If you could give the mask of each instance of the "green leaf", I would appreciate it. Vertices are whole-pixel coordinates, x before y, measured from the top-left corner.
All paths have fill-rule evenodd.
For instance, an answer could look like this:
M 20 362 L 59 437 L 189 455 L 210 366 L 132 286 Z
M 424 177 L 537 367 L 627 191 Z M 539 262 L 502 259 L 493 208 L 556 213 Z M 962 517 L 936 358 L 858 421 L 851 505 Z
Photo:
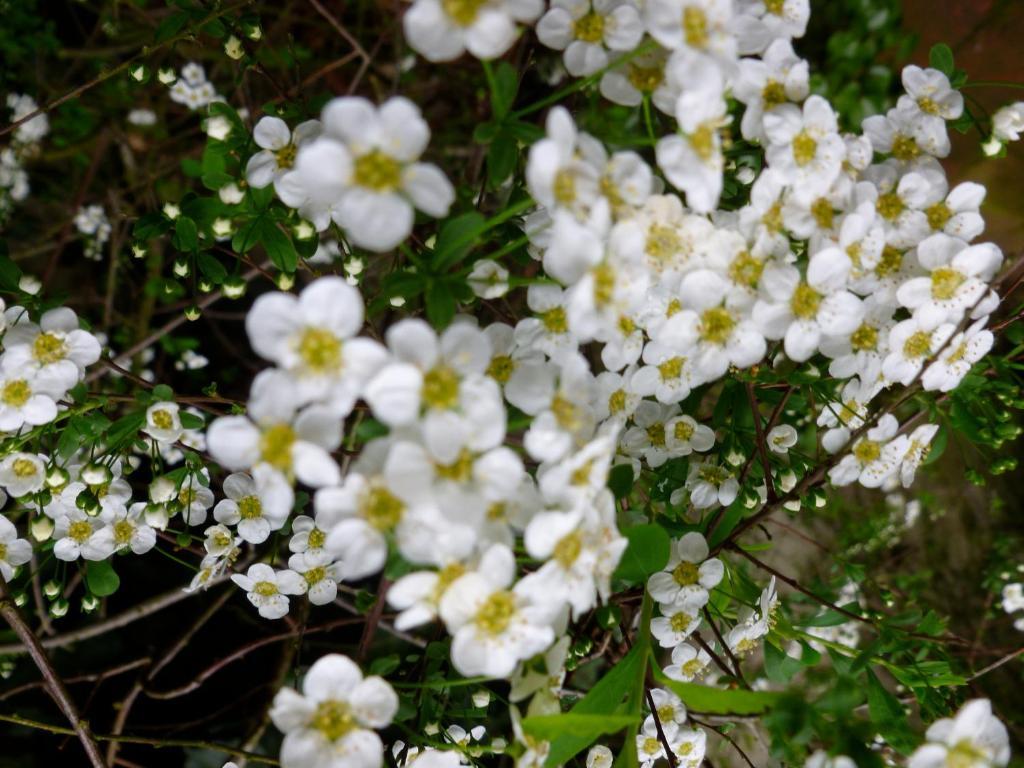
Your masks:
M 22 274 L 17 264 L 5 255 L 0 258 L 0 289 L 7 291 L 18 291 Z
M 668 534 L 661 526 L 654 524 L 643 524 L 626 529 L 623 533 L 629 543 L 613 576 L 634 583 L 642 583 L 652 574 L 662 569 L 669 559 L 671 542 Z
M 933 46 L 929 53 L 929 62 L 931 67 L 940 71 L 948 77 L 952 75 L 954 71 L 954 60 L 953 53 L 949 45 L 944 43 L 940 43 Z
M 264 220 L 260 232 L 260 240 L 273 264 L 280 270 L 287 273 L 293 273 L 297 266 L 297 253 L 291 240 L 277 225 L 268 220 Z
M 645 670 L 648 649 L 645 644 L 638 644 L 617 664 L 605 673 L 586 695 L 573 706 L 569 713 L 576 715 L 608 715 L 621 714 L 620 709 L 624 698 L 631 693 L 638 678 L 642 679 Z M 570 730 L 562 733 L 552 740 L 549 754 L 545 764 L 550 768 L 563 765 L 592 744 L 599 734 L 588 736 Z M 636 722 L 639 718 L 639 708 L 636 713 Z M 635 721 L 626 724 L 631 727 Z
M 538 739 L 551 741 L 567 733 L 571 733 L 575 738 L 586 739 L 592 742 L 602 735 L 615 733 L 634 724 L 638 718 L 632 715 L 599 714 L 601 715 L 579 714 L 571 712 L 559 715 L 544 715 L 525 718 L 522 722 L 523 730 Z
M 448 220 L 442 225 L 434 247 L 434 263 L 436 272 L 440 273 L 459 261 L 468 253 L 475 240 L 484 229 L 485 219 L 479 212 L 472 211 Z
M 866 669 L 865 673 L 867 680 L 867 698 L 870 717 L 880 734 L 896 749 L 903 754 L 908 754 L 915 748 L 915 740 L 907 721 L 907 717 L 902 705 L 882 684 L 871 669 Z
M 446 327 L 454 316 L 456 307 L 454 297 L 447 282 L 436 280 L 428 284 L 425 297 L 426 301 L 426 312 L 428 320 L 436 327 L 441 329 Z
M 764 656 L 765 674 L 770 681 L 778 683 L 786 683 L 804 666 L 799 659 L 792 658 L 781 649 L 770 643 L 764 643 Z
M 200 272 L 208 279 L 215 284 L 221 284 L 227 278 L 227 270 L 216 257 L 204 252 L 200 252 L 197 259 Z
M 175 234 L 172 241 L 174 247 L 183 252 L 195 252 L 198 248 L 198 230 L 195 221 L 189 217 L 182 215 L 175 220 Z
M 85 577 L 88 588 L 96 597 L 104 597 L 114 594 L 120 586 L 120 580 L 109 560 L 91 561 L 86 563 L 86 573 Z
M 719 715 L 757 715 L 768 711 L 783 695 L 778 693 L 737 689 L 723 689 L 700 684 L 675 681 L 662 674 L 656 665 L 651 665 L 654 675 L 660 683 L 676 693 L 687 707 L 695 712 Z
M 492 109 L 496 120 L 501 121 L 508 113 L 515 99 L 518 88 L 518 75 L 515 68 L 507 62 L 500 61 L 494 71 L 492 98 Z
M 188 20 L 188 15 L 184 12 L 176 12 L 166 17 L 157 28 L 154 36 L 155 42 L 161 43 L 171 39 L 182 29 Z
M 135 223 L 133 230 L 133 236 L 139 240 L 146 240 L 156 238 L 161 236 L 169 230 L 172 224 L 170 220 L 160 211 L 148 213 L 140 217 Z
M 614 495 L 617 500 L 624 498 L 629 494 L 633 486 L 634 480 L 633 468 L 629 463 L 624 463 L 612 467 L 609 473 L 607 485 Z
M 496 136 L 488 150 L 487 161 L 488 182 L 492 188 L 497 188 L 512 174 L 515 169 L 518 151 L 516 140 L 509 132 L 502 130 Z
M 201 429 L 204 427 L 205 423 L 204 419 L 199 415 L 185 411 L 181 411 L 179 415 L 181 425 L 186 429 Z

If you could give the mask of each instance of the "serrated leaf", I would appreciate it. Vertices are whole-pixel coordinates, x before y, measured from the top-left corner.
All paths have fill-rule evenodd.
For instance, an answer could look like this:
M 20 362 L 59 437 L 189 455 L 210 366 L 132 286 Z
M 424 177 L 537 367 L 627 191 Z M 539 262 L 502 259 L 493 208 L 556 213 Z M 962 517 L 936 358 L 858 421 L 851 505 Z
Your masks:
M 622 533 L 628 541 L 628 545 L 613 576 L 637 584 L 645 582 L 648 576 L 664 568 L 669 559 L 671 543 L 669 535 L 661 526 L 654 524 L 644 524 L 625 529 Z

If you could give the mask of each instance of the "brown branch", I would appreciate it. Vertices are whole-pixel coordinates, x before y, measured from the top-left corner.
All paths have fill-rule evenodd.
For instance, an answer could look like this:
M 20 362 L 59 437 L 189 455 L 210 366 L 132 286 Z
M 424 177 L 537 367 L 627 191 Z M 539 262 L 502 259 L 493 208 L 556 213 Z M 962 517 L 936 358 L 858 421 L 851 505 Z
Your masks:
M 667 759 L 671 768 L 676 768 L 677 764 L 675 755 L 665 734 L 650 689 L 645 686 L 645 694 L 655 725 L 658 737 L 665 751 Z
M 230 746 L 212 742 L 183 739 L 162 739 L 120 735 L 94 734 L 93 737 L 98 741 L 125 744 L 150 745 L 156 747 L 174 747 L 210 750 L 233 756 L 244 757 L 250 761 L 266 765 L 280 765 L 278 760 Z M 15 715 L 0 714 L 1 721 L 62 735 L 75 735 L 74 730 L 37 721 Z M 103 766 L 102 762 L 97 765 Z
M 62 680 L 54 668 L 39 640 L 21 616 L 5 581 L 0 577 L 0 613 L 22 641 L 45 680 L 48 691 L 72 727 L 68 734 L 77 736 L 93 768 L 105 768 L 105 764 L 95 740 L 90 731 L 88 722 L 80 717 L 75 704 Z
M 743 749 L 739 747 L 736 741 L 729 736 L 723 729 L 707 722 L 690 717 L 692 722 L 703 727 L 710 729 L 722 738 L 728 741 L 739 754 L 750 768 L 758 768 L 747 755 Z
M 99 682 L 149 664 L 152 660 L 148 657 L 144 657 L 100 672 L 83 674 L 63 679 L 66 685 L 84 682 Z M 0 702 L 18 694 L 45 686 L 45 681 L 28 683 L 11 689 L 0 694 Z
M 759 407 L 755 392 L 753 383 L 748 381 L 746 385 L 746 392 L 751 408 L 755 428 L 757 448 L 761 460 L 767 492 L 767 498 L 769 502 L 775 501 L 777 497 L 771 473 L 770 461 L 767 452 L 765 433 L 762 426 Z
M 719 642 L 734 668 L 734 676 L 743 687 L 749 689 L 750 687 L 743 677 L 739 661 L 725 640 L 713 619 L 708 608 L 704 606 L 703 613 L 706 621 L 711 628 L 718 642 Z
M 382 574 L 377 591 L 377 599 L 367 618 L 359 644 L 357 657 L 359 662 L 364 661 L 369 650 L 370 645 L 376 633 L 377 627 L 381 620 L 384 610 L 386 594 L 391 582 Z
M 969 683 L 996 669 L 1024 654 L 1024 647 L 1022 647 L 978 671 L 966 679 Z

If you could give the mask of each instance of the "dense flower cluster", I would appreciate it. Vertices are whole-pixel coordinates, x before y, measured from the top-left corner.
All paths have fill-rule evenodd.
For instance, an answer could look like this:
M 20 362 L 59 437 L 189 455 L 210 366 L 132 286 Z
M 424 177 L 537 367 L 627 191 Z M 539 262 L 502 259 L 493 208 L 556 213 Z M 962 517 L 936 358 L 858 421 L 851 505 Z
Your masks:
M 37 115 L 18 126 L 13 133 L 11 143 L 6 146 L 0 146 L 0 227 L 10 215 L 14 204 L 25 199 L 30 193 L 27 171 L 23 168 L 25 163 L 38 153 L 41 140 L 49 133 L 49 119 L 45 113 Z M 37 110 L 38 106 L 30 96 L 11 93 L 7 95 L 6 103 L 12 122 L 20 120 Z
M 254 378 L 246 405 L 211 421 L 154 389 L 135 428 L 144 437 L 121 455 L 10 451 L 0 459 L 0 486 L 26 508 L 39 507 L 30 533 L 61 561 L 101 561 L 121 552 L 146 553 L 173 523 L 201 541 L 205 555 L 188 591 L 230 578 L 264 619 L 281 620 L 302 600 L 321 607 L 336 602 L 340 586 L 381 575 L 398 633 L 437 623 L 450 639 L 450 663 L 461 676 L 508 679 L 520 767 L 543 765 L 552 744 L 526 734 L 518 717 L 560 713 L 574 623 L 609 603 L 628 544 L 609 477 L 617 469 L 657 479 L 677 528 L 664 567 L 635 581 L 647 632 L 666 657 L 659 683 L 742 679 L 741 666 L 776 626 L 776 578 L 752 586 L 746 601 L 734 594 L 736 568 L 714 526 L 729 509 L 799 504 L 796 454 L 807 422 L 769 424 L 759 482 L 747 473 L 753 461 L 712 427 L 705 395 L 726 380 L 748 381 L 759 369 L 831 377 L 831 396 L 815 416 L 832 486 L 910 487 L 939 425 L 898 420 L 881 402 L 914 388 L 943 393 L 954 390 L 995 343 L 987 321 L 1000 302 L 992 286 L 1004 255 L 981 237 L 984 188 L 968 181 L 951 187 L 939 161 L 951 151 L 946 123 L 961 117 L 964 100 L 943 72 L 911 66 L 902 71 L 903 94 L 893 109 L 865 120 L 860 133 L 843 133 L 831 103 L 809 91 L 809 67 L 792 48 L 809 21 L 807 0 L 552 0 L 415 0 L 402 21 L 409 45 L 431 63 L 450 61 L 466 52 L 486 61 L 504 54 L 528 24 L 573 77 L 593 77 L 601 96 L 621 106 L 653 105 L 674 121 L 671 134 L 652 138 L 654 168 L 637 151 L 607 148 L 558 104 L 547 112 L 544 134 L 527 151 L 524 176 L 531 207 L 520 225 L 542 276 L 526 280 L 527 317 L 487 324 L 460 314 L 439 331 L 420 318 L 401 318 L 379 336 L 367 326 L 358 249 L 382 253 L 405 245 L 420 213 L 444 219 L 455 204 L 456 191 L 440 167 L 424 160 L 432 133 L 418 106 L 400 95 L 378 104 L 354 95 L 329 100 L 318 117 L 293 126 L 270 114 L 256 122 L 243 176 L 217 190 L 224 206 L 239 205 L 250 189 L 269 189 L 320 243 L 311 265 L 344 264 L 345 275 L 317 276 L 293 294 L 290 276 L 255 300 L 244 321 L 250 348 L 269 365 Z M 386 749 L 377 732 L 394 721 L 400 704 L 392 685 L 334 653 L 312 664 L 299 691 L 278 691 L 269 717 L 284 735 L 280 763 L 287 768 L 380 768 Z M 5 312 L 0 374 L 0 431 L 18 439 L 77 411 L 82 402 L 69 394 L 100 355 L 100 343 L 66 307 L 35 314 L 14 306 Z M 1003 766 L 1009 758 L 1006 731 L 981 699 L 932 726 L 909 766 Z M 640 764 L 702 765 L 708 737 L 672 689 L 654 687 L 632 738 Z M 23 124 L 0 158 L 0 209 L 28 193 L 21 160 L 47 131 L 44 116 Z M 222 100 L 198 63 L 158 73 L 174 101 L 195 110 Z M 477 734 L 452 724 L 445 732 L 453 750 L 401 749 L 404 765 L 459 767 Z M 469 288 L 483 300 L 506 296 L 513 284 L 507 264 L 481 257 L 466 270 Z M 0 575 L 9 582 L 32 556 L 32 543 L 0 515 Z M 99 259 L 112 228 L 101 205 L 91 205 L 74 217 L 89 258 Z M 810 647 L 857 646 L 858 625 L 836 624 L 807 632 Z M 763 149 L 764 167 L 737 167 L 728 152 L 733 122 L 744 140 Z M 1023 122 L 1014 106 L 995 120 L 998 140 L 1015 140 Z M 153 472 L 144 498 L 135 499 L 129 477 L 149 458 Z M 806 762 L 810 768 L 849 768 L 851 759 L 818 751 Z M 228 138 L 235 124 L 216 113 L 203 126 L 216 142 Z M 735 211 L 721 205 L 728 180 L 750 189 Z M 1008 585 L 1002 597 L 1007 612 L 1024 606 L 1020 585 Z M 661 478 L 658 470 L 685 456 L 685 479 Z M 177 368 L 199 370 L 208 359 L 186 349 Z M 595 746 L 587 767 L 612 766 L 610 749 Z M 356 454 L 347 439 L 366 423 L 374 429 Z M 214 237 L 229 241 L 233 222 L 216 219 Z M 172 471 L 192 450 L 208 452 L 209 466 L 193 460 Z M 23 98 L 8 101 L 17 116 L 35 107 Z M 186 205 L 166 204 L 163 217 L 174 222 Z M 265 550 L 281 534 L 289 555 Z M 850 583 L 840 600 L 855 604 L 858 586 Z M 138 127 L 152 122 L 136 109 L 127 119 Z

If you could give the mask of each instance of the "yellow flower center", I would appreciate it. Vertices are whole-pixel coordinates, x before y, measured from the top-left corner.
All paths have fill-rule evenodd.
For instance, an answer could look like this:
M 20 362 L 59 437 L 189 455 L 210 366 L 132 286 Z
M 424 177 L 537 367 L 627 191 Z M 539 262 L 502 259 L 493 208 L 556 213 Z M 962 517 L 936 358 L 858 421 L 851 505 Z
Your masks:
M 665 263 L 683 250 L 683 243 L 675 228 L 663 225 L 653 224 L 648 230 L 645 246 L 646 253 L 658 262 Z
M 698 474 L 699 478 L 704 481 L 716 486 L 720 485 L 730 476 L 728 472 L 721 467 L 711 464 L 705 464 L 700 467 Z
M 669 359 L 658 365 L 659 372 L 663 381 L 675 380 L 680 378 L 683 366 L 686 358 L 677 356 Z
M 892 155 L 897 159 L 903 162 L 908 162 L 920 155 L 920 149 L 913 137 L 902 134 L 898 134 L 893 138 L 892 149 Z
M 54 363 L 64 359 L 67 354 L 67 348 L 64 340 L 52 333 L 44 332 L 38 335 L 33 343 L 33 355 L 41 364 L 45 365 Z
M 474 460 L 473 456 L 467 449 L 462 449 L 453 463 L 445 465 L 443 464 L 436 464 L 435 471 L 440 478 L 454 482 L 463 483 L 469 480 L 472 476 Z
M 784 11 L 785 0 L 765 0 L 765 6 L 766 12 L 780 17 Z
M 572 204 L 576 198 L 575 179 L 571 171 L 562 168 L 556 175 L 553 184 L 553 195 L 556 201 L 561 204 L 567 206 Z
M 865 322 L 852 334 L 850 338 L 851 346 L 854 351 L 870 351 L 877 349 L 878 335 L 878 329 Z
M 609 396 L 608 405 L 609 412 L 613 414 L 621 412 L 626 408 L 626 392 L 622 389 L 618 389 Z
M 862 464 L 869 464 L 877 460 L 881 454 L 881 448 L 880 444 L 874 441 L 866 439 L 862 439 L 854 446 L 853 453 L 856 459 Z
M 3 387 L 0 397 L 4 403 L 15 408 L 21 407 L 28 401 L 32 394 L 31 388 L 26 380 L 20 379 L 7 381 Z
M 893 221 L 901 215 L 905 208 L 903 201 L 896 192 L 889 192 L 879 196 L 876 202 L 876 210 L 883 218 L 889 221 Z
M 80 520 L 71 523 L 69 526 L 67 536 L 79 544 L 83 543 L 89 539 L 92 533 L 92 527 L 90 523 L 84 520 Z
M 663 67 L 659 66 L 644 67 L 630 62 L 627 69 L 627 78 L 631 85 L 638 90 L 645 93 L 649 93 L 655 90 L 661 83 L 664 76 Z
M 903 253 L 898 249 L 890 245 L 886 245 L 883 249 L 879 262 L 876 266 L 874 271 L 877 276 L 882 277 L 886 277 L 895 274 L 902 268 L 903 260 Z
M 834 218 L 834 210 L 829 200 L 825 198 L 818 198 L 810 207 L 811 213 L 819 227 L 827 230 L 833 228 Z
M 953 298 L 961 284 L 964 284 L 966 278 L 959 272 L 949 267 L 939 267 L 931 273 L 931 292 L 933 298 L 941 301 L 945 301 Z
M 346 735 L 357 727 L 357 723 L 348 704 L 344 702 L 332 699 L 320 702 L 310 721 L 310 727 L 320 732 L 328 741 L 333 742 Z
M 927 220 L 931 229 L 938 231 L 943 230 L 948 222 L 953 217 L 953 212 L 945 202 L 941 201 L 926 209 Z
M 378 192 L 388 192 L 398 187 L 401 180 L 401 166 L 395 159 L 376 149 L 355 159 L 353 177 L 356 185 Z
M 160 408 L 159 410 L 153 411 L 150 417 L 155 427 L 162 430 L 167 430 L 173 428 L 173 415 L 168 411 Z
M 289 144 L 274 152 L 275 161 L 278 169 L 289 169 L 293 167 L 297 153 L 297 149 L 293 144 Z
M 729 339 L 736 324 L 735 320 L 730 312 L 723 307 L 716 307 L 705 310 L 702 314 L 699 329 L 700 336 L 703 340 L 716 345 L 724 345 Z
M 699 566 L 695 563 L 682 561 L 672 570 L 672 575 L 677 584 L 681 586 L 689 586 L 696 585 L 699 581 Z
M 262 504 L 260 498 L 255 495 L 249 495 L 238 500 L 237 503 L 239 514 L 242 519 L 255 519 L 261 517 L 262 513 Z
M 512 592 L 505 590 L 493 592 L 478 610 L 475 619 L 475 623 L 479 630 L 488 635 L 495 636 L 504 632 L 516 614 L 516 604 L 515 597 Z
M 929 354 L 931 350 L 931 335 L 924 331 L 917 331 L 906 340 L 903 348 L 904 356 L 911 359 L 922 358 Z
M 555 417 L 558 424 L 564 429 L 568 431 L 576 431 L 581 425 L 581 420 L 579 411 L 575 405 L 569 400 L 559 394 L 552 399 L 551 410 Z
M 947 753 L 945 764 L 947 768 L 972 768 L 990 765 L 987 755 L 968 739 L 963 739 L 955 744 Z
M 795 162 L 800 166 L 805 166 L 813 160 L 816 154 L 817 146 L 817 141 L 804 130 L 797 134 L 792 141 L 792 151 Z
M 763 110 L 767 111 L 773 108 L 782 105 L 788 101 L 784 85 L 774 80 L 768 80 L 762 91 Z
M 610 303 L 614 296 L 615 276 L 614 270 L 608 262 L 603 262 L 593 270 L 593 295 L 595 304 L 599 307 L 605 306 Z
M 119 546 L 123 546 L 129 544 L 134 533 L 135 528 L 134 525 L 126 520 L 119 520 L 113 525 L 114 542 Z
M 666 444 L 666 437 L 664 424 L 660 422 L 656 422 L 646 428 L 646 432 L 652 445 L 656 447 L 664 447 Z
M 929 97 L 926 96 L 919 99 L 917 103 L 920 109 L 927 114 L 936 115 L 939 113 L 939 105 Z
M 380 531 L 388 531 L 394 528 L 402 518 L 404 511 L 404 503 L 385 488 L 378 485 L 370 488 L 363 499 L 361 513 L 370 525 Z
M 641 749 L 644 753 L 651 755 L 657 754 L 662 748 L 659 739 L 652 737 L 646 737 L 642 744 Z
M 317 528 L 313 528 L 309 533 L 308 540 L 308 549 L 318 549 L 324 546 L 326 536 L 325 532 Z
M 260 446 L 261 458 L 270 465 L 282 471 L 290 470 L 292 463 L 292 447 L 297 437 L 292 427 L 287 424 L 277 424 L 263 431 L 260 440 Z
M 7 557 L 7 551 L 8 553 L 7 544 L 0 542 L 0 561 L 5 561 Z
M 728 274 L 730 279 L 737 284 L 751 288 L 756 288 L 764 268 L 764 262 L 754 257 L 747 251 L 743 251 L 736 256 L 729 266 Z
M 670 619 L 670 623 L 671 629 L 675 632 L 684 632 L 689 627 L 692 622 L 692 618 L 687 614 L 683 612 L 676 612 Z
M 791 310 L 795 316 L 801 319 L 808 319 L 812 318 L 817 314 L 822 298 L 822 296 L 805 282 L 801 282 L 796 288 L 790 301 Z
M 696 658 L 694 658 L 681 665 L 681 671 L 687 676 L 692 678 L 698 676 L 704 670 L 704 665 Z
M 555 545 L 552 556 L 563 568 L 568 569 L 576 560 L 582 550 L 582 542 L 580 534 L 574 530 L 573 532 L 565 536 Z
M 500 384 L 506 384 L 514 371 L 515 364 L 511 357 L 506 355 L 497 355 L 492 358 L 486 371 L 488 375 Z
M 694 427 L 688 422 L 680 419 L 674 426 L 673 434 L 676 440 L 684 442 L 690 440 L 694 433 Z
M 668 319 L 682 310 L 682 304 L 680 300 L 674 297 L 668 304 L 666 308 L 665 314 Z
M 427 406 L 431 408 L 445 410 L 454 408 L 458 404 L 459 386 L 459 379 L 455 371 L 449 367 L 442 364 L 434 367 L 425 374 L 422 389 L 422 397 Z
M 272 597 L 278 594 L 279 591 L 277 586 L 274 582 L 268 581 L 259 581 L 254 585 L 253 590 L 254 593 L 262 597 Z
M 783 229 L 782 207 L 780 202 L 776 202 L 762 217 L 762 223 L 770 233 L 775 233 L 779 232 Z
M 567 332 L 568 328 L 566 313 L 564 307 L 557 306 L 538 314 L 542 324 L 549 333 L 556 334 L 563 334 Z
M 433 589 L 432 598 L 435 603 L 439 602 L 441 598 L 449 586 L 466 572 L 466 567 L 457 561 L 443 567 L 437 574 L 437 581 Z
M 316 373 L 323 373 L 335 371 L 341 366 L 341 343 L 335 335 L 326 329 L 309 327 L 304 330 L 298 344 L 298 353 L 305 366 Z
M 703 123 L 691 134 L 687 138 L 693 150 L 702 161 L 707 162 L 711 159 L 715 153 L 715 142 L 716 132 L 713 123 Z
M 30 477 L 36 474 L 38 470 L 36 463 L 28 459 L 20 458 L 13 461 L 12 468 L 15 476 L 21 478 Z
M 326 567 L 322 566 L 317 566 L 307 571 L 302 575 L 308 586 L 313 586 L 326 578 L 327 572 Z
M 592 43 L 600 43 L 603 37 L 605 22 L 604 18 L 599 14 L 591 11 L 573 23 L 573 30 L 576 38 L 585 42 Z
M 708 24 L 705 12 L 700 7 L 688 6 L 683 10 L 682 26 L 686 44 L 695 48 L 704 48 L 708 42 Z

